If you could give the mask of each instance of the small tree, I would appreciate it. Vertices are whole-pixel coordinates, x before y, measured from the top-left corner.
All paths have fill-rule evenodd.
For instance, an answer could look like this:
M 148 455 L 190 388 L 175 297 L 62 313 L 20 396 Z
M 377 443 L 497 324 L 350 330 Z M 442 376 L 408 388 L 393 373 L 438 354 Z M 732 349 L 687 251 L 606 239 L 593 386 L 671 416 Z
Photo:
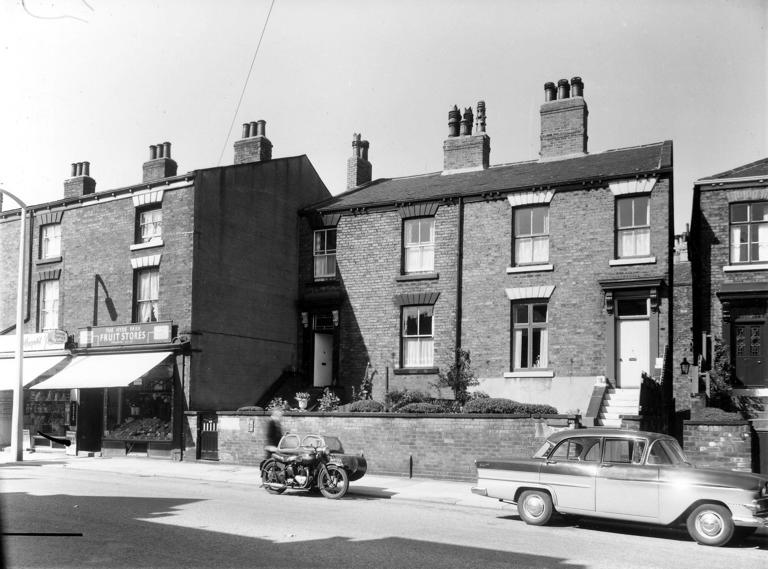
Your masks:
M 710 400 L 713 405 L 730 411 L 733 406 L 732 393 L 734 385 L 734 368 L 730 362 L 728 346 L 724 344 L 720 338 L 714 338 L 713 359 L 712 366 L 709 372 L 710 384 Z
M 464 405 L 469 397 L 468 388 L 476 386 L 480 383 L 476 378 L 471 368 L 471 363 L 470 352 L 459 347 L 456 350 L 456 357 L 454 362 L 449 368 L 447 372 L 440 371 L 438 381 L 432 385 L 439 389 L 445 387 L 450 388 L 453 392 L 455 400 L 461 405 Z

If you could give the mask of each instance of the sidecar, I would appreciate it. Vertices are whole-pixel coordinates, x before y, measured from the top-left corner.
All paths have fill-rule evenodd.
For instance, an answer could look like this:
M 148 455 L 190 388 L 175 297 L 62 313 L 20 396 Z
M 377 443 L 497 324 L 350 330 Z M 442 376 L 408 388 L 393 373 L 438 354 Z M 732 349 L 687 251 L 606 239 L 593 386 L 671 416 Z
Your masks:
M 329 463 L 336 464 L 344 468 L 348 476 L 350 482 L 358 480 L 363 477 L 367 470 L 367 461 L 362 454 L 358 455 L 345 453 L 341 442 L 338 437 L 318 434 L 308 434 L 303 437 L 294 433 L 290 433 L 283 436 L 276 447 L 268 445 L 265 450 L 271 454 L 277 453 L 286 454 L 298 454 L 302 448 L 324 449 L 329 453 Z

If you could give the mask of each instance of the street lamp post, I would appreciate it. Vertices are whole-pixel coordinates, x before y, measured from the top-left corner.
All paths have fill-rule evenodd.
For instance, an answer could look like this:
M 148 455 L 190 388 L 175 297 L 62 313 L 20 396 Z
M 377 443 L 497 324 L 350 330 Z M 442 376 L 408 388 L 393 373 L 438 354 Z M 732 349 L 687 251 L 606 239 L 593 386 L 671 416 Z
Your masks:
M 0 188 L 0 193 L 8 196 L 20 206 L 20 235 L 18 269 L 16 314 L 16 337 L 17 341 L 15 349 L 16 371 L 16 381 L 14 381 L 11 438 L 11 452 L 16 461 L 23 461 L 23 343 L 24 339 L 23 328 L 23 299 L 24 277 L 24 259 L 26 236 L 25 224 L 26 218 L 26 204 L 9 191 Z

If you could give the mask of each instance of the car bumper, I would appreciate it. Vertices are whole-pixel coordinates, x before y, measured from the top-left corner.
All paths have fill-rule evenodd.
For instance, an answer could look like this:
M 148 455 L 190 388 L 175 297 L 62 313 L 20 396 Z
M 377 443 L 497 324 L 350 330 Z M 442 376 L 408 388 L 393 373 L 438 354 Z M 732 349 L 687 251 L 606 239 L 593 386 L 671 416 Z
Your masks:
M 472 487 L 471 490 L 472 493 L 478 495 L 487 497 L 488 495 L 487 489 L 483 487 Z

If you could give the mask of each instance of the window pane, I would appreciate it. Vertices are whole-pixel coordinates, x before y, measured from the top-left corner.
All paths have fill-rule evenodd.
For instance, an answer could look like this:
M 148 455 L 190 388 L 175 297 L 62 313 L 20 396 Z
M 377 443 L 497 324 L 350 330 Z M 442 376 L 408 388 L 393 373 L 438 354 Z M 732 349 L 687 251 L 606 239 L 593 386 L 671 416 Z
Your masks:
M 750 217 L 752 221 L 768 221 L 768 202 L 758 203 L 750 204 L 751 213 Z
M 624 440 L 609 439 L 605 441 L 604 462 L 629 463 L 631 455 L 630 450 L 630 441 Z
M 528 323 L 528 305 L 517 305 L 514 309 L 514 320 L 515 324 L 523 324 Z
M 410 247 L 405 250 L 405 272 L 415 272 L 420 270 L 421 250 L 415 247 Z
M 731 222 L 746 222 L 748 219 L 748 214 L 749 208 L 748 204 L 733 204 L 731 207 Z
M 635 230 L 635 255 L 650 255 L 650 228 L 643 229 Z
M 768 260 L 768 224 L 762 223 L 757 226 L 758 230 L 757 240 L 758 244 L 756 255 L 753 255 L 751 261 L 764 261 Z
M 515 242 L 515 260 L 516 264 L 532 263 L 533 259 L 533 241 L 529 238 L 518 238 Z
M 631 227 L 632 225 L 632 199 L 621 199 L 617 201 L 618 217 L 618 228 Z
M 531 234 L 531 210 L 527 208 L 515 210 L 515 236 L 523 236 Z
M 630 230 L 625 230 L 620 232 L 618 242 L 619 246 L 618 257 L 626 257 L 635 256 L 635 244 L 634 231 Z
M 413 307 L 408 307 L 403 309 L 403 313 L 404 333 L 407 336 L 418 335 L 418 310 Z
M 634 226 L 644 226 L 649 224 L 648 218 L 649 218 L 648 212 L 649 208 L 649 197 L 639 197 L 633 198 L 634 204 Z
M 544 207 L 539 208 L 534 208 L 532 211 L 532 232 L 535 234 L 548 234 L 548 208 Z
M 546 336 L 546 330 L 535 328 L 532 331 L 531 360 L 531 367 L 543 367 L 547 364 L 542 361 L 542 341 L 544 336 Z
M 533 322 L 537 322 L 539 323 L 547 321 L 547 305 L 533 305 Z
M 336 229 L 330 229 L 326 231 L 326 251 L 336 251 Z
M 423 247 L 422 252 L 422 257 L 421 270 L 425 271 L 434 270 L 434 245 L 428 245 Z
M 538 237 L 533 239 L 533 245 L 532 260 L 535 262 L 544 262 L 548 261 L 549 245 L 549 237 Z
M 314 236 L 314 253 L 323 252 L 325 249 L 325 244 L 324 246 L 325 238 L 325 231 L 315 231 Z
M 622 299 L 617 301 L 617 316 L 648 316 L 648 303 L 647 299 Z
M 432 335 L 432 308 L 421 308 L 419 315 L 419 335 Z
M 421 243 L 434 243 L 434 219 L 421 219 L 420 222 L 420 239 Z
M 514 331 L 514 353 L 515 369 L 521 369 L 528 368 L 528 329 L 519 329 Z
M 419 229 L 418 220 L 405 220 L 405 231 L 406 245 L 418 244 L 419 240 Z

